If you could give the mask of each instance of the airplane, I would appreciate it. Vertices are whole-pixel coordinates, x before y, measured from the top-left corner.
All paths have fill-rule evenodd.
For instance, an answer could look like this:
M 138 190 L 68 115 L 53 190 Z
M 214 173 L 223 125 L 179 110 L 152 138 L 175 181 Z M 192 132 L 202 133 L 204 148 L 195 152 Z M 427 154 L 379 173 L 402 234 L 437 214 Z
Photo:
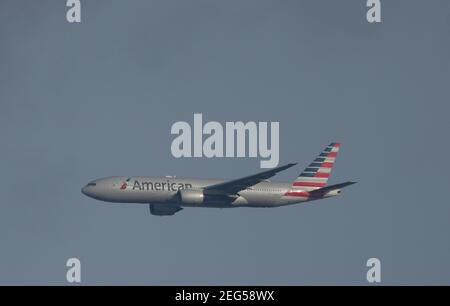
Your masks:
M 341 193 L 341 189 L 357 182 L 350 181 L 326 186 L 340 147 L 340 143 L 330 143 L 303 171 L 293 182 L 272 182 L 268 180 L 279 172 L 292 167 L 298 163 L 291 163 L 252 175 L 232 180 L 224 180 L 189 178 L 178 178 L 174 176 L 152 177 L 133 177 L 115 176 L 94 180 L 82 188 L 82 193 L 92 198 L 103 201 L 121 203 L 142 203 L 149 204 L 151 214 L 159 216 L 166 216 L 173 215 L 186 207 L 203 207 L 224 208 L 247 207 L 279 207 L 337 196 Z

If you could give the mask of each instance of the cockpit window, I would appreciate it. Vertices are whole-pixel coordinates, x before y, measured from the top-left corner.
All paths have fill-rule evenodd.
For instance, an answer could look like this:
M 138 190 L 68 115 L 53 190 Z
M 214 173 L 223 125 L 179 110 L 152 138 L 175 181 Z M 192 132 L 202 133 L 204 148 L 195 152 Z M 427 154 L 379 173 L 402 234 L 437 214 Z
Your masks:
M 96 186 L 96 183 L 90 183 L 88 184 L 86 185 L 88 186 Z

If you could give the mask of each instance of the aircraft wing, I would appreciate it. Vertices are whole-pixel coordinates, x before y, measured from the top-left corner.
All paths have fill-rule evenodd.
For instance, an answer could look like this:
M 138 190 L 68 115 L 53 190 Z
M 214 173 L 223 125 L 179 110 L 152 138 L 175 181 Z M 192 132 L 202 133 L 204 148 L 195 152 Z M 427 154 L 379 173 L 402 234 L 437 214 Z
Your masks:
M 161 216 L 166 216 L 173 215 L 184 208 L 177 206 L 172 206 L 165 204 L 150 204 L 149 206 L 151 214 Z
M 298 163 L 289 163 L 289 164 L 271 169 L 252 175 L 220 183 L 204 187 L 203 191 L 205 195 L 206 194 L 214 195 L 221 194 L 232 195 L 238 193 L 238 192 L 263 181 L 275 175 L 279 172 L 289 168 L 297 164 Z

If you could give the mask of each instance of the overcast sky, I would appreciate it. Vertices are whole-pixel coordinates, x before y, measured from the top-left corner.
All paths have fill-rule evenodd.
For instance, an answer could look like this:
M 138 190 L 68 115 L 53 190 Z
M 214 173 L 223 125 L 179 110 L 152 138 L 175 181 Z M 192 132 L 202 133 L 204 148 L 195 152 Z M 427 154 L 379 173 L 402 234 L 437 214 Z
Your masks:
M 1 0 L 0 11 L 0 284 L 66 284 L 66 259 L 77 256 L 82 262 L 82 284 L 224 285 L 366 284 L 366 259 L 373 257 L 381 259 L 383 284 L 450 284 L 450 202 L 449 198 L 450 144 L 450 1 L 382 1 L 382 24 L 367 23 L 365 1 L 166 0 L 154 1 L 82 1 L 82 24 L 67 24 L 65 1 Z M 147 205 L 103 203 L 84 196 L 79 189 L 92 179 L 113 175 L 175 175 L 208 178 L 234 178 L 259 172 L 259 159 L 242 158 L 206 159 L 175 159 L 170 153 L 170 126 L 177 121 L 193 122 L 193 114 L 202 112 L 204 121 L 280 121 L 280 163 L 296 161 L 300 164 L 278 175 L 275 179 L 292 180 L 331 141 L 343 142 L 330 183 L 354 180 L 360 183 L 345 189 L 341 197 L 275 209 L 213 209 L 187 208 L 172 217 L 151 216 Z

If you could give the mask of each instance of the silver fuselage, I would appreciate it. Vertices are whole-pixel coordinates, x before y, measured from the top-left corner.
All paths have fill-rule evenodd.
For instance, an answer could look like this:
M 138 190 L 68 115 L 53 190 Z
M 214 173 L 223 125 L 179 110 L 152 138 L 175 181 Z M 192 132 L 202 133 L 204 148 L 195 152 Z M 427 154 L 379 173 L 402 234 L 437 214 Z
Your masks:
M 84 187 L 82 191 L 85 195 L 101 201 L 125 203 L 143 203 L 147 204 L 152 203 L 175 205 L 183 207 L 219 207 L 223 208 L 230 207 L 274 207 L 304 202 L 311 200 L 305 197 L 294 197 L 285 195 L 291 188 L 292 182 L 274 182 L 264 181 L 241 191 L 233 198 L 220 196 L 205 198 L 204 202 L 200 204 L 192 204 L 180 202 L 179 191 L 185 189 L 200 190 L 204 187 L 224 182 L 225 180 L 168 177 L 109 177 L 93 181 Z

